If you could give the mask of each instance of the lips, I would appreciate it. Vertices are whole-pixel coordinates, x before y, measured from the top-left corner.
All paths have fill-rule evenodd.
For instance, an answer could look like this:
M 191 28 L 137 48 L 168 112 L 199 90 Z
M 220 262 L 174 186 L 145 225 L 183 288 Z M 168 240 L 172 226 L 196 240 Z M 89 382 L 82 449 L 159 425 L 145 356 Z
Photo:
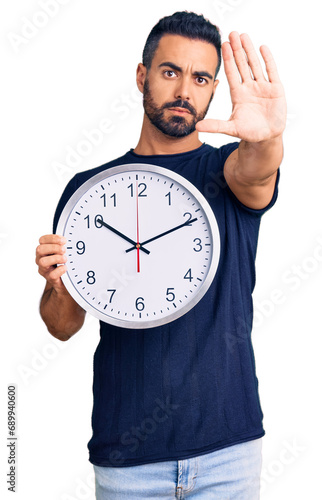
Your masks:
M 178 113 L 179 115 L 187 114 L 191 114 L 196 117 L 196 112 L 192 105 L 188 102 L 184 100 L 179 99 L 179 100 L 171 102 L 166 103 L 163 107 L 163 109 L 170 109 L 168 110 Z
M 172 108 L 167 108 L 171 111 L 177 112 L 181 114 L 191 114 L 190 111 L 184 108 L 178 107 L 170 107 Z

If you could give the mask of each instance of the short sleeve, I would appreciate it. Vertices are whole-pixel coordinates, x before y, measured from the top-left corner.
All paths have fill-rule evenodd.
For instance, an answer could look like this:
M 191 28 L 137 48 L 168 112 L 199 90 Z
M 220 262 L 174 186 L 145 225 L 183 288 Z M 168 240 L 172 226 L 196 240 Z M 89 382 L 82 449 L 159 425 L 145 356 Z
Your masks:
M 256 217 L 260 217 L 271 208 L 272 208 L 276 201 L 278 196 L 278 188 L 280 176 L 280 169 L 278 169 L 275 184 L 274 191 L 271 200 L 267 206 L 259 210 L 248 207 L 238 200 L 238 199 L 235 195 L 231 190 L 227 184 L 226 184 L 229 195 L 237 206 L 243 210 Z
M 222 146 L 218 149 L 218 152 L 220 156 L 220 163 L 222 167 L 222 171 L 223 170 L 225 162 L 232 152 L 236 150 L 239 146 L 240 142 L 235 141 Z

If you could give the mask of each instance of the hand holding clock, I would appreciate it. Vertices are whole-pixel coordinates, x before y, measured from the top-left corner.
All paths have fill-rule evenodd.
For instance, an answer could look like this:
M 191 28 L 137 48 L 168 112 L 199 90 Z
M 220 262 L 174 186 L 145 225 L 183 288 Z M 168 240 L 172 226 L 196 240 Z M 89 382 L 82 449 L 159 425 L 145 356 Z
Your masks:
M 39 240 L 39 245 L 36 250 L 36 263 L 38 266 L 38 271 L 46 280 L 46 284 L 40 305 L 40 312 L 41 316 L 45 322 L 49 332 L 56 338 L 62 341 L 66 341 L 80 329 L 84 322 L 86 312 L 75 300 L 70 294 L 66 288 L 61 278 L 66 273 L 67 269 L 65 264 L 67 261 L 65 245 L 68 241 L 65 237 L 53 234 L 42 236 Z
M 64 246 L 67 241 L 65 237 L 54 234 L 42 236 L 39 240 L 39 245 L 36 249 L 36 263 L 38 266 L 38 271 L 40 275 L 44 277 L 49 284 L 59 293 L 60 292 L 67 293 L 64 285 L 60 278 L 66 271 L 66 266 L 64 265 L 68 259 L 65 254 L 66 250 Z

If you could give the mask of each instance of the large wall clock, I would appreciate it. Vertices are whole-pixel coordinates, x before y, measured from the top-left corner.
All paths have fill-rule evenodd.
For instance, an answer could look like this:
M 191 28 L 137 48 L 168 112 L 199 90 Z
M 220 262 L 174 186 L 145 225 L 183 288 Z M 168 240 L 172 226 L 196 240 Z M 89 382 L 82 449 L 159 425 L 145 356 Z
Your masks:
M 122 327 L 138 329 L 159 326 L 174 320 L 186 313 L 203 297 L 215 276 L 220 256 L 220 238 L 217 222 L 213 212 L 203 195 L 185 178 L 165 168 L 148 164 L 127 164 L 110 168 L 94 176 L 79 187 L 66 204 L 58 222 L 57 233 L 67 237 L 67 271 L 62 278 L 68 291 L 81 307 L 102 321 Z

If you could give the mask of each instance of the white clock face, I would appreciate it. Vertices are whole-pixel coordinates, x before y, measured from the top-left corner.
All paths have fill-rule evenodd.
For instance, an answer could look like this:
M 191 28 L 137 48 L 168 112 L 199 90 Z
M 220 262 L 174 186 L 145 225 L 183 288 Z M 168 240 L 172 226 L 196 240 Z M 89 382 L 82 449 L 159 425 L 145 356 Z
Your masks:
M 67 270 L 62 279 L 71 296 L 86 310 L 102 321 L 126 328 L 148 328 L 168 323 L 186 313 L 200 300 L 211 284 L 218 265 L 220 253 L 220 238 L 216 219 L 206 200 L 194 186 L 181 176 L 161 167 L 144 164 L 130 164 L 110 168 L 89 179 L 75 192 L 66 205 L 58 222 L 57 233 L 67 237 Z

